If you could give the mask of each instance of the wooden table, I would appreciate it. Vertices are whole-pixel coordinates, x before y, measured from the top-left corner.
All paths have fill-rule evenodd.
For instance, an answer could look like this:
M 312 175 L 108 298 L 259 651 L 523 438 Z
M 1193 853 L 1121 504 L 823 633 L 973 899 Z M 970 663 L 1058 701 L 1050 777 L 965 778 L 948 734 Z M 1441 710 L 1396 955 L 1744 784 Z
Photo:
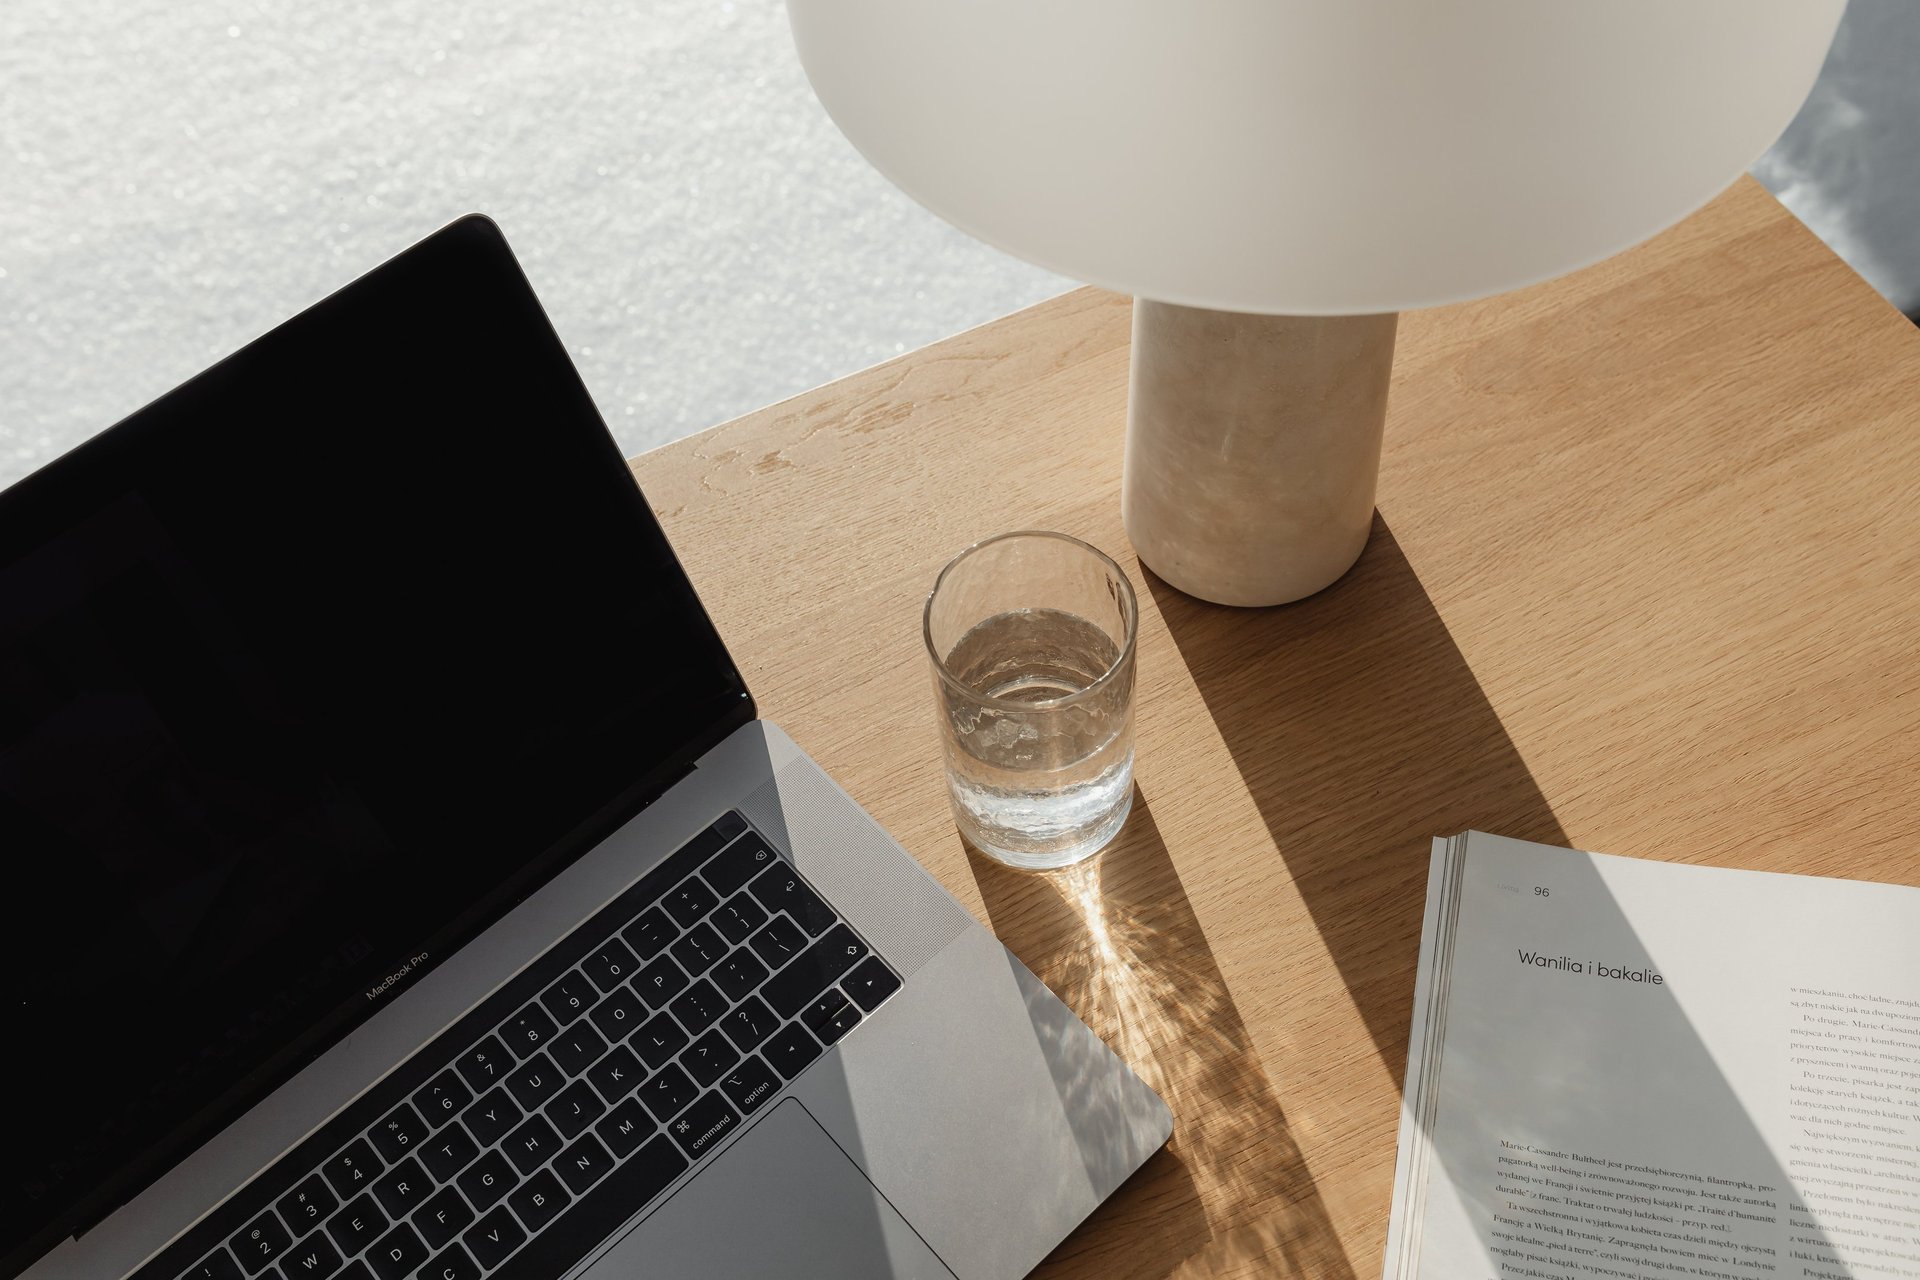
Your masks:
M 1173 1141 L 1040 1268 L 1041 1276 L 1379 1275 L 1430 836 L 1473 827 L 1600 852 L 1920 883 L 1920 335 L 1750 180 L 1648 245 L 1557 283 L 1404 318 L 1372 543 L 1347 577 L 1308 601 L 1254 612 L 1201 604 L 1160 583 L 1134 559 L 1118 516 L 1129 335 L 1128 299 L 1083 289 L 646 455 L 633 465 L 767 716 L 779 723 L 1160 1091 L 1178 1118 Z M 1069 877 L 1022 876 L 967 853 L 948 816 L 918 617 L 943 560 L 981 536 L 1022 527 L 1065 529 L 1115 554 L 1140 587 L 1137 802 L 1125 832 L 1097 864 Z

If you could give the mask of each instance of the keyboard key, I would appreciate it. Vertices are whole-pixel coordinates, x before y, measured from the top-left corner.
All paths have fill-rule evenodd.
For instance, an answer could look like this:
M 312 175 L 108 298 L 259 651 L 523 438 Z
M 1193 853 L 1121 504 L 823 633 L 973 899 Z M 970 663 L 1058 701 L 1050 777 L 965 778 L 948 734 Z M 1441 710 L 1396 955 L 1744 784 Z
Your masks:
M 817 937 L 837 923 L 837 916 L 790 867 L 783 864 L 768 869 L 753 882 L 748 891 L 771 913 L 785 912 L 811 936 Z
M 589 1022 L 610 1042 L 617 1042 L 628 1037 L 645 1019 L 645 1010 L 631 990 L 623 989 L 606 996 L 589 1014 Z
M 494 1036 L 490 1035 L 455 1061 L 455 1066 L 462 1078 L 475 1094 L 483 1093 L 501 1080 L 510 1068 L 514 1060 Z
M 437 1182 L 445 1183 L 479 1154 L 479 1146 L 459 1124 L 447 1127 L 424 1143 L 418 1158 Z
M 599 998 L 600 992 L 577 970 L 559 979 L 541 995 L 540 1001 L 557 1023 L 563 1027 L 586 1012 Z
M 374 1177 L 385 1167 L 364 1140 L 358 1139 L 322 1166 L 322 1172 L 332 1190 L 343 1202 L 371 1185 Z
M 478 1145 L 484 1148 L 493 1145 L 519 1122 L 524 1114 L 503 1089 L 496 1089 L 469 1108 L 462 1118 Z
M 644 1080 L 645 1070 L 631 1050 L 624 1046 L 616 1046 L 589 1069 L 587 1079 L 604 1100 L 611 1105 L 626 1097 Z
M 558 1029 L 554 1020 L 538 1002 L 528 1005 L 500 1028 L 500 1034 L 511 1049 L 523 1059 L 535 1053 L 551 1039 Z
M 513 1278 L 566 1276 L 576 1263 L 663 1191 L 689 1164 L 667 1136 L 659 1135 L 649 1141 L 565 1212 L 555 1227 L 526 1243 L 523 1253 L 516 1255 L 509 1273 Z
M 863 1010 L 870 1012 L 901 986 L 901 981 L 878 956 L 870 956 L 857 965 L 839 984 Z
M 694 983 L 680 996 L 671 1003 L 670 1010 L 675 1018 L 692 1033 L 697 1033 L 707 1028 L 725 1012 L 729 1003 L 709 980 L 701 979 Z
M 693 1079 L 702 1087 L 710 1086 L 739 1059 L 739 1054 L 725 1037 L 716 1031 L 708 1033 L 697 1040 L 681 1055 L 679 1061 Z
M 292 1237 L 276 1215 L 269 1210 L 262 1213 L 229 1241 L 229 1246 L 249 1275 L 258 1274 L 283 1253 L 292 1242 Z
M 690 877 L 663 899 L 661 905 L 682 930 L 689 928 L 719 903 L 718 896 L 699 879 Z
M 305 1180 L 277 1202 L 276 1207 L 283 1221 L 288 1224 L 296 1238 L 321 1223 L 338 1208 L 339 1201 L 317 1172 Z
M 351 1257 L 365 1248 L 381 1233 L 387 1229 L 389 1222 L 369 1195 L 363 1195 L 349 1203 L 328 1221 L 326 1230 L 344 1256 Z
M 648 1067 L 657 1069 L 664 1065 L 689 1042 L 688 1034 L 668 1015 L 663 1013 L 655 1016 L 634 1035 L 631 1041 L 632 1046 L 638 1050 Z
M 292 1247 L 280 1264 L 281 1273 L 285 1280 L 327 1280 L 336 1274 L 342 1263 L 341 1256 L 323 1232 L 316 1232 Z
M 851 1003 L 850 999 L 837 988 L 830 988 L 800 1012 L 799 1019 L 817 1037 L 821 1037 L 821 1027 L 838 1015 L 843 1008 Z
M 868 954 L 865 944 L 843 923 L 835 926 L 785 969 L 773 977 L 761 990 L 761 995 L 773 1009 L 784 1017 L 791 1017 L 809 1004 L 831 984 Z
M 440 1250 L 460 1232 L 473 1222 L 474 1214 L 455 1188 L 447 1187 L 438 1192 L 422 1208 L 413 1220 L 413 1224 L 419 1231 L 429 1251 Z
M 650 960 L 667 947 L 679 935 L 679 929 L 659 907 L 651 907 L 620 933 L 621 938 L 631 946 L 641 960 Z
M 731 1000 L 739 1001 L 766 979 L 770 971 L 749 948 L 741 947 L 724 959 L 712 972 L 711 978 Z
M 739 1114 L 719 1092 L 709 1092 L 667 1127 L 669 1132 L 690 1159 L 697 1159 L 739 1125 Z
M 848 1001 L 829 1019 L 818 1025 L 808 1027 L 824 1044 L 831 1045 L 837 1042 L 862 1019 L 863 1015 L 858 1006 Z
M 375 1184 L 373 1191 L 374 1197 L 389 1217 L 396 1220 L 405 1218 L 429 1197 L 433 1189 L 432 1181 L 416 1160 L 410 1158 L 395 1167 Z
M 723 957 L 727 950 L 726 944 L 707 922 L 696 925 L 670 947 L 670 953 L 687 973 L 697 975 L 704 972 Z
M 413 1275 L 427 1259 L 428 1254 L 417 1233 L 409 1226 L 402 1223 L 375 1243 L 367 1254 L 367 1261 L 379 1280 L 412 1280 Z
M 780 1078 L 761 1058 L 756 1056 L 748 1058 L 725 1075 L 721 1082 L 721 1089 L 743 1115 L 749 1115 L 774 1097 L 781 1088 Z
M 582 1194 L 609 1172 L 613 1166 L 613 1158 L 591 1133 L 583 1136 L 565 1151 L 555 1163 L 554 1168 L 570 1191 L 576 1195 Z
M 749 940 L 750 947 L 770 969 L 777 970 L 804 952 L 808 946 L 806 934 L 783 915 L 776 915 Z
M 536 1110 L 558 1091 L 563 1081 L 561 1074 L 546 1054 L 540 1054 L 524 1063 L 509 1076 L 506 1087 L 520 1107 L 527 1111 Z
M 456 1180 L 456 1184 L 477 1212 L 485 1212 L 518 1183 L 519 1178 L 501 1151 L 495 1150 L 487 1152 Z
M 763 1050 L 766 1059 L 788 1080 L 792 1080 L 822 1053 L 822 1046 L 797 1022 L 786 1026 L 768 1042 Z
M 664 1122 L 686 1107 L 698 1094 L 699 1090 L 681 1069 L 674 1065 L 668 1065 L 655 1075 L 638 1091 L 637 1095 L 655 1120 Z
M 346 1268 L 336 1276 L 334 1280 L 374 1280 L 373 1275 L 364 1261 L 354 1261 L 347 1264 Z
M 640 972 L 635 986 L 650 1008 L 657 1010 L 688 985 L 689 979 L 669 956 L 660 956 Z
M 544 1114 L 564 1140 L 572 1139 L 606 1111 L 606 1105 L 584 1079 L 574 1083 L 556 1097 L 546 1108 Z
M 526 1240 L 526 1233 L 504 1205 L 481 1217 L 473 1229 L 462 1238 L 475 1261 L 482 1267 L 489 1270 L 497 1266 Z
M 724 1017 L 720 1026 L 743 1054 L 753 1050 L 778 1028 L 780 1020 L 758 996 L 748 999 Z
M 573 1198 L 551 1171 L 542 1170 L 509 1197 L 509 1204 L 530 1233 L 537 1233 L 555 1218 Z
M 589 1022 L 582 1022 L 561 1032 L 550 1045 L 549 1051 L 554 1061 L 568 1077 L 577 1076 L 607 1051 L 607 1042 Z
M 459 1245 L 454 1245 L 433 1258 L 419 1271 L 417 1280 L 479 1280 L 483 1272 Z
M 179 1280 L 242 1280 L 242 1271 L 229 1252 L 223 1247 L 183 1274 Z
M 627 983 L 639 967 L 638 962 L 630 949 L 617 938 L 609 940 L 583 961 L 582 969 L 602 993 L 609 992 Z
M 708 922 L 728 941 L 737 944 L 743 941 L 756 929 L 766 922 L 768 915 L 764 908 L 748 894 L 740 892 L 709 915 Z
M 415 1093 L 412 1099 L 413 1105 L 430 1127 L 437 1128 L 455 1117 L 472 1099 L 473 1095 L 454 1071 L 448 1069 Z
M 503 1144 L 503 1149 L 521 1174 L 528 1175 L 551 1159 L 561 1149 L 560 1139 L 543 1117 L 536 1115 L 528 1118 Z
M 776 860 L 775 853 L 758 834 L 749 834 L 726 848 L 707 862 L 701 872 L 702 877 L 723 898 L 734 893 Z
M 642 1109 L 636 1100 L 629 1098 L 620 1103 L 595 1127 L 595 1131 L 615 1159 L 623 1159 L 655 1132 L 655 1123 Z
M 427 1135 L 428 1128 L 409 1104 L 403 1103 L 370 1131 L 368 1136 L 381 1157 L 390 1164 L 401 1159 Z

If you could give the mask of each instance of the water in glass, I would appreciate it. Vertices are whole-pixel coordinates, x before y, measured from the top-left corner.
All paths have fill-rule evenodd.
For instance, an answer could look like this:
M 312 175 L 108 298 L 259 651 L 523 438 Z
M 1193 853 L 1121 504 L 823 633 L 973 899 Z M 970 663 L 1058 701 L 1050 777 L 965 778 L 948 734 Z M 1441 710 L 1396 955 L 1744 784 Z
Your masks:
M 1078 615 L 1054 609 L 1020 609 L 993 615 L 969 629 L 947 655 L 946 668 L 962 686 L 993 703 L 943 695 L 943 730 L 950 740 L 950 789 L 960 826 L 978 846 L 1021 866 L 1064 866 L 1105 843 L 1124 821 L 1131 803 L 1131 665 L 1113 672 L 1121 653 L 1106 630 Z M 1093 686 L 1111 670 L 1114 676 L 1098 689 Z

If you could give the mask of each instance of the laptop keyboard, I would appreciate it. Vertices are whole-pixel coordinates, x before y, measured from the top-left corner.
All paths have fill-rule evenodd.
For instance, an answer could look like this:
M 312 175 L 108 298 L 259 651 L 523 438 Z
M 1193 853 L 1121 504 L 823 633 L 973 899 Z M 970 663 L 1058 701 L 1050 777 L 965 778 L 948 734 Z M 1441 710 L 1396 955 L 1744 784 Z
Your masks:
M 891 968 L 740 814 L 729 812 L 696 837 L 135 1274 L 142 1280 L 555 1280 L 760 1110 L 902 984 Z

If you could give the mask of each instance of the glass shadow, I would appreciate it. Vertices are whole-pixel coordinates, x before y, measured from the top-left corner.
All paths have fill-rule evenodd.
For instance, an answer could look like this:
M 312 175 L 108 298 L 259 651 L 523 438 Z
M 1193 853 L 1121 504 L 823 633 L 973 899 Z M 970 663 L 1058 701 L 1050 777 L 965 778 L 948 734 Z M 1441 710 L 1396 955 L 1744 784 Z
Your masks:
M 970 863 L 993 928 L 998 937 L 1167 1102 L 1175 1116 L 1174 1137 L 1062 1244 L 1033 1275 L 1127 1276 L 1289 1274 L 1349 1280 L 1356 1274 L 1347 1259 L 1158 830 L 1149 802 L 1136 791 L 1131 817 L 1113 844 L 1085 863 L 1053 873 L 1015 871 L 969 848 Z

